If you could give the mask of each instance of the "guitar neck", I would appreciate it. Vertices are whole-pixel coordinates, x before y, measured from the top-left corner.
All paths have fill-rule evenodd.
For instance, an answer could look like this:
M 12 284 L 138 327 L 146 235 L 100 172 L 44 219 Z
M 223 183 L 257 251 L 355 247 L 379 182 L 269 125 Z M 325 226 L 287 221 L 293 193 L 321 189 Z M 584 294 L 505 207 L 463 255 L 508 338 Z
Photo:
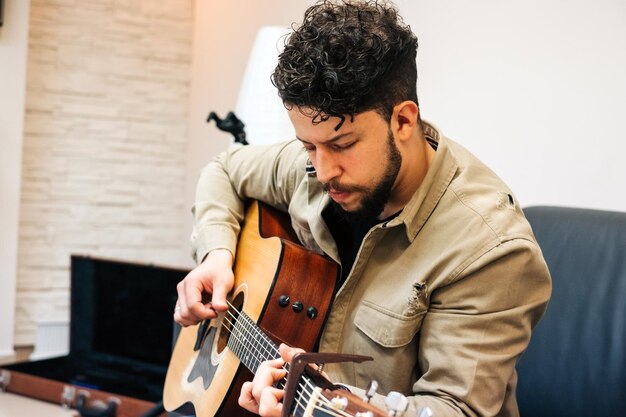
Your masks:
M 227 343 L 229 348 L 240 360 L 242 364 L 254 374 L 255 374 L 263 361 L 280 358 L 278 347 L 244 312 L 239 312 L 230 327 L 230 336 Z M 296 417 L 303 417 L 307 408 L 312 402 L 312 397 L 320 395 L 316 392 L 316 386 L 311 379 L 305 375 L 303 375 L 294 399 L 293 410 L 292 415 Z M 336 414 L 329 414 L 321 410 L 311 410 L 313 417 L 322 417 L 333 416 Z M 284 388 L 286 383 L 286 377 L 275 385 L 280 388 Z M 289 368 L 289 364 L 285 364 L 285 370 Z
M 227 345 L 230 349 L 240 360 L 254 375 L 263 361 L 280 358 L 278 347 L 243 311 L 237 313 L 234 323 L 231 323 L 230 334 Z

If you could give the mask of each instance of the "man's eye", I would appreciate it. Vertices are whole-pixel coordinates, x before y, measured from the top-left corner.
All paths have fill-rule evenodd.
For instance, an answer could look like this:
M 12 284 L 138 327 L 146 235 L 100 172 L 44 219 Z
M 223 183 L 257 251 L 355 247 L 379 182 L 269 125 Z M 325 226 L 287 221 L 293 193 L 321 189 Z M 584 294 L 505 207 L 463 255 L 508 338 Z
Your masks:
M 355 142 L 347 142 L 349 143 L 336 144 L 335 143 L 334 148 L 339 151 L 348 149 L 353 146 Z

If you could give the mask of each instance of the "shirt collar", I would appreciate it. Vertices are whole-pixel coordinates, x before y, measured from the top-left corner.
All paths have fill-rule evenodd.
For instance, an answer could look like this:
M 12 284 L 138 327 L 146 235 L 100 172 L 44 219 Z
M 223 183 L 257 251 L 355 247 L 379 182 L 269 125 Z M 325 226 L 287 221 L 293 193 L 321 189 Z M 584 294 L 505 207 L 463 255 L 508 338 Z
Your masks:
M 406 228 L 407 237 L 410 242 L 414 240 L 426 221 L 430 216 L 448 187 L 458 169 L 458 165 L 449 148 L 447 139 L 436 126 L 426 121 L 422 121 L 425 138 L 431 143 L 436 143 L 437 152 L 422 183 L 404 208 L 401 214 L 387 224 L 389 227 L 404 224 Z

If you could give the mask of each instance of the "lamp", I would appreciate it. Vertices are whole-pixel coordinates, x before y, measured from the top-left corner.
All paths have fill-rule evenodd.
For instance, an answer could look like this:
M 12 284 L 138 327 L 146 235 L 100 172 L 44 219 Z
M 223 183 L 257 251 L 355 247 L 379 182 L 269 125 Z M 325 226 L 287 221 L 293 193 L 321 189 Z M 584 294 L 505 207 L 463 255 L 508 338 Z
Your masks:
M 294 137 L 294 131 L 285 109 L 270 78 L 277 64 L 279 54 L 282 50 L 282 40 L 288 31 L 284 27 L 268 26 L 260 29 L 256 37 L 244 75 L 236 106 L 236 114 L 245 124 L 246 139 L 251 144 L 269 144 L 289 139 Z

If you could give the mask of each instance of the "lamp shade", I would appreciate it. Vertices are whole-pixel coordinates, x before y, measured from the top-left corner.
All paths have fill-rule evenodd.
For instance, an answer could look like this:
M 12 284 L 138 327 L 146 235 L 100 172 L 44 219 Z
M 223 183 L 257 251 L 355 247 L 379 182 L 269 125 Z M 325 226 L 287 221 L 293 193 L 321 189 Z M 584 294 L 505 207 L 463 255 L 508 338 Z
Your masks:
M 270 78 L 277 64 L 279 54 L 282 50 L 284 36 L 288 33 L 288 29 L 276 26 L 267 26 L 260 29 L 255 40 L 244 75 L 236 106 L 236 114 L 245 123 L 246 139 L 251 144 L 267 144 L 283 141 L 294 137 L 294 131 L 286 111 Z

